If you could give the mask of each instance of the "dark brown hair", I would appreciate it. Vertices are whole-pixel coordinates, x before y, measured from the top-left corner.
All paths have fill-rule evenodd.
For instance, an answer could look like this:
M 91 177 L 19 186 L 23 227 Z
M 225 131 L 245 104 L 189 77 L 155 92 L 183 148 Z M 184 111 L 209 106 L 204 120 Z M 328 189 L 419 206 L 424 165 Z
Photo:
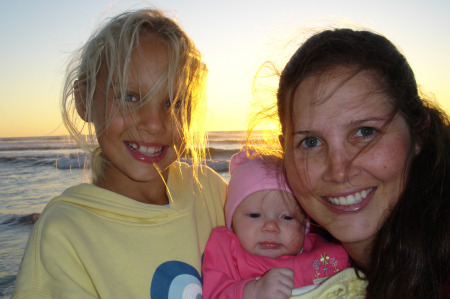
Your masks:
M 449 285 L 450 257 L 450 133 L 448 116 L 436 106 L 420 97 L 413 72 L 405 58 L 386 37 L 367 31 L 356 31 L 349 29 L 336 29 L 321 32 L 309 38 L 293 55 L 281 74 L 277 98 L 278 113 L 285 142 L 285 148 L 291 142 L 290 137 L 293 124 L 293 99 L 296 89 L 305 78 L 331 70 L 341 66 L 354 70 L 355 74 L 366 70 L 375 73 L 381 84 L 385 93 L 390 97 L 393 110 L 392 115 L 400 113 L 408 124 L 413 144 L 419 144 L 421 152 L 412 158 L 404 190 L 395 206 L 379 231 L 373 245 L 369 264 L 363 268 L 357 266 L 368 279 L 367 298 L 449 298 L 444 286 Z

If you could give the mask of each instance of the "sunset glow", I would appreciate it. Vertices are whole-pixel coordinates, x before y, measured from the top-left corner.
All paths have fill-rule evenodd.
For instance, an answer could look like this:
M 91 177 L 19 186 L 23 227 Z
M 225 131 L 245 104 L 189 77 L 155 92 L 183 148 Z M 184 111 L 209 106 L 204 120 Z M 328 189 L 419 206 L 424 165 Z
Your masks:
M 267 61 L 274 61 L 280 68 L 292 52 L 293 44 L 288 42 L 296 39 L 301 30 L 315 24 L 323 24 L 323 20 L 348 20 L 374 30 L 385 35 L 398 46 L 408 59 L 425 94 L 435 98 L 446 111 L 450 113 L 450 87 L 448 83 L 450 76 L 450 41 L 447 37 L 450 24 L 448 17 L 450 2 L 444 0 L 425 3 L 421 1 L 382 1 L 362 3 L 358 1 L 337 2 L 329 0 L 320 2 L 288 1 L 203 1 L 157 0 L 153 2 L 114 0 L 62 2 L 45 0 L 37 2 L 4 1 L 0 4 L 1 30 L 4 43 L 1 50 L 2 65 L 0 69 L 2 97 L 0 101 L 0 137 L 65 135 L 66 131 L 62 124 L 59 107 L 59 103 L 66 64 L 72 52 L 82 45 L 97 26 L 102 18 L 114 15 L 124 10 L 152 5 L 165 11 L 176 19 L 192 38 L 202 53 L 209 70 L 207 93 L 208 108 L 207 115 L 208 130 L 246 130 L 252 102 L 256 99 L 252 89 L 254 77 L 262 64 Z M 271 98 L 274 94 L 266 93 L 264 97 Z

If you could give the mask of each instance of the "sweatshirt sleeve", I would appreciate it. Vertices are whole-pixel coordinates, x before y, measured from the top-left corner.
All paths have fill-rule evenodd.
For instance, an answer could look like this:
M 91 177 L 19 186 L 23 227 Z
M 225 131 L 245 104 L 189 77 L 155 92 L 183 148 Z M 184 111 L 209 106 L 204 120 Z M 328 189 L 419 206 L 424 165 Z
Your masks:
M 231 237 L 231 232 L 225 227 L 219 227 L 214 229 L 206 246 L 204 254 L 202 270 L 203 274 L 203 298 L 208 299 L 212 298 L 231 299 L 243 299 L 243 291 L 246 284 L 255 278 L 241 278 L 239 270 L 236 266 L 237 261 L 234 249 L 237 241 Z
M 28 242 L 18 275 L 14 293 L 12 298 L 16 299 L 23 298 L 97 298 L 95 290 L 74 248 L 70 238 L 71 235 L 76 234 L 76 225 L 72 228 L 57 220 L 67 215 L 63 209 L 54 210 L 55 206 L 54 204 L 41 217 L 34 227 Z

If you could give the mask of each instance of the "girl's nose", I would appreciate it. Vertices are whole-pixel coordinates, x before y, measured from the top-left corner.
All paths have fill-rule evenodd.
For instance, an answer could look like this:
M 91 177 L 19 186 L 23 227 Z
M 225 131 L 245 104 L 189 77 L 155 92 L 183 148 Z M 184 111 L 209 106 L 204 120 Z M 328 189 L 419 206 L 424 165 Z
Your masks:
M 351 153 L 343 147 L 336 150 L 329 150 L 328 154 L 325 168 L 322 176 L 323 180 L 328 182 L 343 183 L 348 181 L 359 173 L 359 169 L 354 165 L 355 155 Z
M 267 219 L 264 223 L 262 230 L 265 232 L 279 232 L 279 226 L 276 220 L 274 219 Z
M 169 113 L 163 109 L 165 107 L 160 107 L 155 103 L 149 102 L 140 109 L 139 122 L 139 129 L 146 131 L 151 134 L 156 135 L 165 132 L 167 119 L 168 121 Z

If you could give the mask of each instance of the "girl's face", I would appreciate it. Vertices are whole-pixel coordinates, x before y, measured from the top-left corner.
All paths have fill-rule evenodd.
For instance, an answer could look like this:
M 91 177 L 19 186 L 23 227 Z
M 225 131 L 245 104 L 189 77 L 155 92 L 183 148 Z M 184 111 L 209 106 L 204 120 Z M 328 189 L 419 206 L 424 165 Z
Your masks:
M 242 247 L 249 253 L 275 258 L 286 255 L 297 255 L 303 247 L 305 229 L 300 218 L 301 212 L 292 194 L 277 190 L 262 190 L 254 193 L 245 198 L 238 206 L 235 211 L 232 221 L 233 225 L 233 230 L 240 241 Z
M 107 72 L 104 68 L 100 73 L 94 96 L 93 119 L 102 153 L 105 160 L 103 176 L 98 183 L 103 187 L 138 200 L 132 193 L 133 184 L 148 183 L 156 180 L 161 181 L 160 175 L 154 165 L 158 166 L 167 181 L 168 167 L 177 157 L 175 150 L 175 146 L 179 149 L 181 142 L 169 111 L 171 105 L 168 94 L 160 93 L 154 94 L 150 100 L 146 98 L 166 68 L 168 63 L 167 47 L 160 40 L 154 39 L 140 39 L 140 49 L 132 51 L 126 94 L 126 111 L 121 110 L 119 104 L 120 94 L 119 87 L 112 86 L 106 91 Z M 137 108 L 144 100 L 148 100 L 144 106 Z
M 330 71 L 322 77 L 313 76 L 306 79 L 299 85 L 294 96 L 293 110 L 293 127 L 292 144 L 286 147 L 286 164 L 288 180 L 304 210 L 337 239 L 341 241 L 351 256 L 358 262 L 364 262 L 368 247 L 392 208 L 397 202 L 404 185 L 405 175 L 408 171 L 409 155 L 412 144 L 409 129 L 403 117 L 398 114 L 392 118 L 392 110 L 387 94 L 380 92 L 381 87 L 370 72 L 361 72 L 347 81 L 348 75 L 343 68 Z

